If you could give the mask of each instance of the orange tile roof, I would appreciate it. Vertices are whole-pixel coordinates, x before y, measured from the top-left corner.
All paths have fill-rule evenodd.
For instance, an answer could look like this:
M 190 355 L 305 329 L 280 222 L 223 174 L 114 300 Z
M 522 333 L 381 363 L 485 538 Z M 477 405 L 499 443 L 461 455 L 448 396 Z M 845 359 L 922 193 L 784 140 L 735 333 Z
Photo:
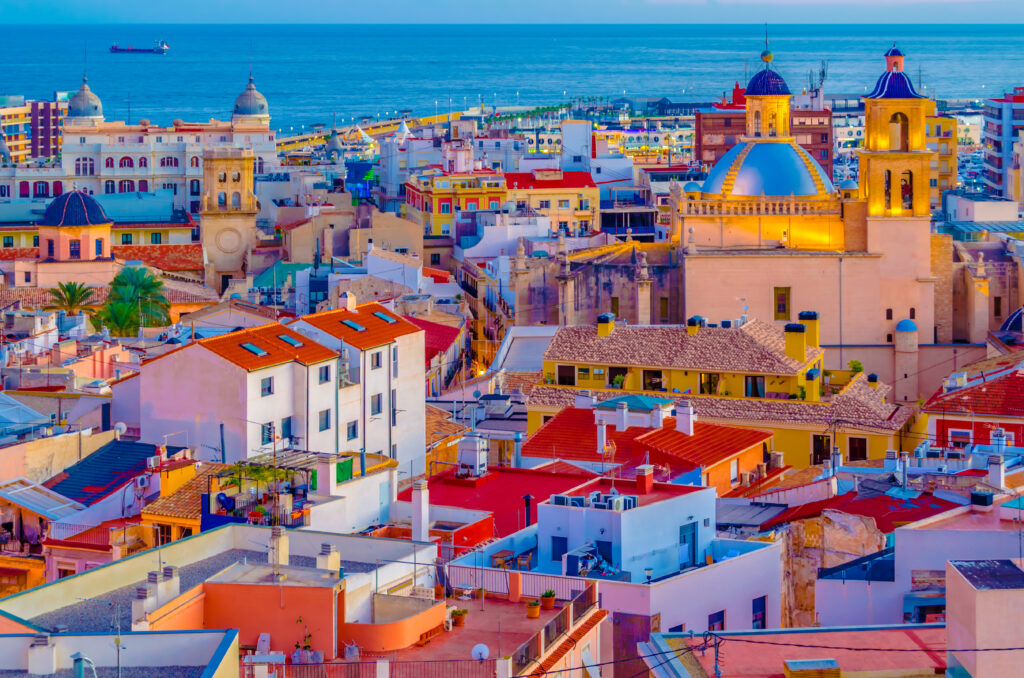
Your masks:
M 530 676 L 542 676 L 551 669 L 595 627 L 608 616 L 608 609 L 597 609 L 583 623 L 576 626 L 558 646 L 547 654 Z
M 355 310 L 340 309 L 325 311 L 304 316 L 299 319 L 320 330 L 360 350 L 364 350 L 380 346 L 392 342 L 398 337 L 424 331 L 377 302 L 371 302 L 357 306 Z M 397 321 L 392 324 L 376 315 L 380 313 Z M 344 321 L 353 323 L 365 329 L 359 330 L 347 325 Z
M 752 429 L 745 429 L 697 421 L 694 425 L 694 435 L 687 435 L 675 429 L 676 421 L 674 417 L 667 417 L 662 428 L 654 430 L 638 438 L 635 444 L 650 448 L 692 463 L 703 468 L 714 466 L 772 438 L 771 432 Z
M 230 466 L 224 464 L 208 462 L 203 462 L 194 476 L 175 491 L 169 495 L 161 497 L 145 507 L 142 511 L 143 515 L 150 515 L 189 519 L 198 519 L 202 516 L 201 495 L 208 491 L 208 481 L 210 476 Z
M 116 245 L 111 247 L 111 251 L 115 258 L 126 261 L 141 260 L 145 265 L 165 271 L 203 271 L 205 266 L 203 248 L 201 243 L 169 243 L 171 244 L 127 245 Z
M 338 356 L 336 352 L 278 323 L 271 323 L 266 325 L 199 340 L 198 344 L 249 371 L 261 369 L 294 361 L 308 365 L 328 360 Z M 265 354 L 258 355 L 243 347 L 243 344 L 250 344 L 262 350 Z M 301 345 L 296 346 L 282 339 L 283 336 L 289 337 Z
M 7 248 L 0 248 L 0 260 L 7 261 L 22 259 L 36 259 L 38 252 L 38 247 L 11 247 Z

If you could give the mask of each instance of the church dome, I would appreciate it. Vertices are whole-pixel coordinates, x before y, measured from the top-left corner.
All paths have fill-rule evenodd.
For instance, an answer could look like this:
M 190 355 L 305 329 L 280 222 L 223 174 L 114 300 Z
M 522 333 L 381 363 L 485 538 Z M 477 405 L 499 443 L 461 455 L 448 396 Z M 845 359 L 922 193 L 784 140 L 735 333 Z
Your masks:
M 785 81 L 779 73 L 767 67 L 757 72 L 749 81 L 744 94 L 746 96 L 781 95 L 792 95 Z
M 83 80 L 79 90 L 75 93 L 69 101 L 66 117 L 72 118 L 79 117 L 102 117 L 103 113 L 102 108 L 102 104 L 98 96 L 92 92 L 87 82 L 87 78 L 83 77 Z
M 694 181 L 688 181 L 683 187 L 684 192 L 699 192 L 702 190 L 701 186 L 698 182 Z
M 880 76 L 872 92 L 864 97 L 868 99 L 913 99 L 925 97 L 917 92 L 910 78 L 902 71 L 887 71 Z
M 858 181 L 851 178 L 849 178 L 840 183 L 839 188 L 843 190 L 855 190 L 859 188 Z
M 248 83 L 245 90 L 236 98 L 233 111 L 233 115 L 246 116 L 269 115 L 267 100 L 255 87 L 254 82 L 254 78 L 250 75 Z
M 916 323 L 909 319 L 903 319 L 897 324 L 896 329 L 897 332 L 917 332 L 917 328 Z
M 43 218 L 39 221 L 37 225 L 58 227 L 65 226 L 83 226 L 107 224 L 112 223 L 100 204 L 91 195 L 79 190 L 75 190 L 61 195 L 53 199 L 46 208 Z
M 750 140 L 737 144 L 714 165 L 703 185 L 703 194 L 726 197 L 758 197 L 762 195 L 770 197 L 826 197 L 835 192 L 830 179 L 822 168 L 807 151 L 790 139 L 778 141 Z

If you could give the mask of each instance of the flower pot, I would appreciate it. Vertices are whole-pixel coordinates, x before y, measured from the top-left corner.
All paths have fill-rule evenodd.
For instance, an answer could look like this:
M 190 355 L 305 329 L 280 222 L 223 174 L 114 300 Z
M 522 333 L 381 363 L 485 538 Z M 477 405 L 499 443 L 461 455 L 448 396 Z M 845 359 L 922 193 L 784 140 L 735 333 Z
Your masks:
M 527 604 L 526 609 L 527 617 L 532 619 L 539 618 L 539 615 L 541 608 L 539 605 L 533 604 Z
M 541 604 L 541 608 L 545 610 L 550 610 L 554 609 L 555 597 L 551 596 L 552 597 L 541 597 L 540 600 Z
M 440 600 L 444 599 L 445 595 L 445 587 L 440 584 L 436 584 L 434 587 L 435 600 Z
M 453 615 L 452 618 L 453 626 L 457 627 L 461 627 L 465 626 L 466 620 L 467 615 L 463 614 L 464 615 Z

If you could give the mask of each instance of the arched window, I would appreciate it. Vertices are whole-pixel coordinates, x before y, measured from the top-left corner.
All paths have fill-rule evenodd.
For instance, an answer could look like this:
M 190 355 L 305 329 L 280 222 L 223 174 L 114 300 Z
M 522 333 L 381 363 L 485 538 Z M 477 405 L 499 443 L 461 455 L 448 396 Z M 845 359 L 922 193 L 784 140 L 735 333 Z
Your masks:
M 239 209 L 241 206 L 241 198 L 239 192 L 233 192 L 231 200 L 231 204 L 232 208 Z
M 38 181 L 34 183 L 34 197 L 47 197 L 49 194 L 49 184 L 44 181 Z
M 909 122 L 907 116 L 901 112 L 897 112 L 892 115 L 889 121 L 889 127 L 890 141 L 889 146 L 890 150 L 895 151 L 905 152 L 909 150 Z
M 190 195 L 195 196 L 199 196 L 201 191 L 200 180 L 194 179 L 189 181 L 190 191 Z
M 226 207 L 227 201 L 226 192 L 218 192 L 218 206 L 222 209 Z
M 224 183 L 226 182 L 227 176 L 225 172 L 220 172 L 218 175 L 218 182 L 220 183 Z
M 916 319 L 916 309 L 912 306 L 909 310 L 909 319 L 913 320 Z
M 119 168 L 130 168 L 134 167 L 134 163 L 132 158 L 128 157 L 122 157 L 119 162 Z
M 30 196 L 30 185 L 28 181 L 21 181 L 19 184 L 19 197 L 26 198 Z
M 138 188 L 139 192 L 144 192 L 144 193 L 149 191 L 148 180 L 143 179 L 138 182 Z
M 913 175 L 911 171 L 907 170 L 902 172 L 900 181 L 901 203 L 903 210 L 913 210 Z
M 178 167 L 179 163 L 178 158 L 170 156 L 163 156 L 160 161 L 160 167 Z
M 115 182 L 112 180 L 106 180 L 104 183 L 104 194 L 111 194 L 115 193 Z
M 108 168 L 114 168 L 114 159 L 111 157 L 109 157 L 105 159 L 105 167 Z
M 190 166 L 194 168 L 199 168 L 200 164 L 198 156 L 192 156 L 190 160 Z
M 232 173 L 232 181 L 236 183 L 240 181 L 240 173 L 236 171 Z
M 761 116 L 760 111 L 755 111 L 753 115 L 753 136 L 761 136 Z
M 118 192 L 123 193 L 134 192 L 135 188 L 134 185 L 134 181 L 130 180 L 120 180 L 118 187 Z
M 264 174 L 264 160 L 261 156 L 256 159 L 256 173 L 260 174 Z
M 52 192 L 55 197 L 61 195 L 63 192 L 63 185 L 61 181 L 53 182 Z
M 0 185 L 0 197 L 4 198 L 9 197 L 9 187 L 5 185 Z
M 145 157 L 140 157 L 138 161 L 138 167 L 141 168 L 147 168 L 148 166 L 148 159 Z
M 892 178 L 891 170 L 885 170 L 883 174 L 884 192 L 884 207 L 887 211 L 892 209 L 892 196 L 891 192 Z
M 772 137 L 776 136 L 777 132 L 777 115 L 774 111 L 769 114 L 768 129 L 768 136 Z

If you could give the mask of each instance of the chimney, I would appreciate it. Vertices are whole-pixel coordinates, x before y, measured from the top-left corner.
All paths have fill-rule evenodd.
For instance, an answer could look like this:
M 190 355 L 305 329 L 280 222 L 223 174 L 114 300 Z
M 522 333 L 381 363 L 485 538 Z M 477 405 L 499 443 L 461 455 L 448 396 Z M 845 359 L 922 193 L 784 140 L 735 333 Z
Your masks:
M 867 380 L 870 387 L 877 390 L 879 384 L 878 375 L 874 373 L 868 374 Z
M 629 413 L 627 403 L 623 401 L 621 401 L 616 404 L 616 431 L 625 431 L 628 427 L 628 417 Z
M 339 298 L 340 306 L 349 311 L 356 311 L 357 302 L 355 294 L 351 291 L 346 291 L 341 294 Z
M 842 452 L 838 446 L 833 446 L 831 458 L 832 460 L 832 465 L 833 469 L 837 471 L 842 466 L 843 462 Z
M 611 335 L 615 328 L 615 316 L 611 313 L 605 313 L 598 316 L 597 323 L 597 332 L 599 337 L 606 337 Z
M 34 636 L 28 649 L 27 658 L 27 675 L 51 676 L 56 674 L 58 668 L 57 653 L 57 648 L 50 635 L 46 633 L 39 633 Z M 76 659 L 77 653 L 71 657 L 76 663 L 81 660 Z
M 995 427 L 991 433 L 991 444 L 993 448 L 993 453 L 999 455 L 1004 455 L 1006 452 L 1006 439 L 1005 430 L 1000 427 Z
M 158 605 L 161 605 L 171 600 L 180 594 L 180 580 L 177 567 L 168 565 L 163 568 L 161 575 L 161 579 L 158 590 Z
M 820 371 L 816 368 L 806 371 L 805 394 L 805 399 L 809 402 L 819 402 L 821 394 Z
M 807 347 L 820 348 L 819 314 L 815 311 L 804 311 L 799 313 L 798 318 L 799 322 L 805 325 L 807 338 Z
M 532 503 L 533 497 L 531 494 L 527 494 L 522 497 L 524 499 L 525 509 L 525 523 L 527 527 L 533 524 L 532 511 Z
M 649 494 L 653 490 L 654 478 L 654 467 L 648 463 L 637 467 L 636 472 L 636 490 L 638 494 L 643 495 Z
M 340 571 L 340 554 L 337 549 L 333 544 L 323 543 L 322 542 L 320 552 L 316 557 L 316 568 L 322 570 L 326 570 L 330 572 L 332 576 L 336 574 Z
M 901 451 L 899 454 L 900 463 L 901 483 L 902 488 L 907 488 L 908 484 L 908 478 L 909 456 L 908 452 Z
M 428 481 L 420 479 L 414 482 L 411 495 L 412 507 L 412 540 L 417 541 L 429 541 L 429 498 Z
M 988 473 L 987 480 L 988 484 L 1001 489 L 1005 487 L 1005 473 L 1002 456 L 993 454 L 988 456 Z
M 337 475 L 335 467 L 337 460 L 335 456 L 330 454 L 316 454 L 316 484 L 315 493 L 320 495 L 335 496 L 339 494 L 337 488 Z
M 283 527 L 275 526 L 272 529 L 268 553 L 268 564 L 282 566 L 287 566 L 289 563 L 289 538 Z
M 701 320 L 700 316 L 693 316 L 687 320 L 687 335 L 696 335 L 700 328 L 701 324 Z
M 770 453 L 769 463 L 768 466 L 769 470 L 777 469 L 781 468 L 785 465 L 784 460 L 784 454 L 785 453 L 781 452 L 774 451 Z
M 582 390 L 574 396 L 574 407 L 580 409 L 592 409 L 596 403 L 596 397 L 588 390 Z
M 676 430 L 689 436 L 694 435 L 694 425 L 697 418 L 693 406 L 689 401 L 679 401 L 676 406 Z
M 597 454 L 600 456 L 604 454 L 604 451 L 607 444 L 607 439 L 606 422 L 600 419 L 597 423 Z
M 803 324 L 797 323 L 787 323 L 784 328 L 785 338 L 785 352 L 786 356 L 800 363 L 806 362 L 807 354 L 806 328 Z
M 662 427 L 666 414 L 666 409 L 659 405 L 655 405 L 651 411 L 651 419 L 650 424 L 651 428 L 657 429 Z
M 135 596 L 131 603 L 132 611 L 132 619 L 133 623 L 144 619 L 147 612 L 157 607 L 155 596 L 150 596 L 148 587 L 137 587 Z

